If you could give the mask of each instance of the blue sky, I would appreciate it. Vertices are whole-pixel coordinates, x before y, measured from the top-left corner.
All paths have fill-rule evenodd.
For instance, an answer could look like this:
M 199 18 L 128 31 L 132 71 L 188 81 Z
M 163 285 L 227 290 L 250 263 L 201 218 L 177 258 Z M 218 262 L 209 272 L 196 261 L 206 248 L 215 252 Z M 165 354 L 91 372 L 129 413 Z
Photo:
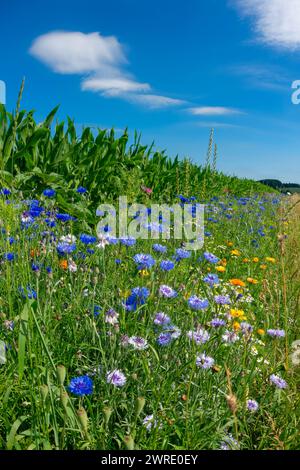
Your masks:
M 26 109 L 36 109 L 36 119 L 41 120 L 56 104 L 60 104 L 59 118 L 64 119 L 69 115 L 81 126 L 88 125 L 141 131 L 143 143 L 151 143 L 154 139 L 157 149 L 166 149 L 169 155 L 189 156 L 197 163 L 204 162 L 210 128 L 215 127 L 215 136 L 219 149 L 219 169 L 227 173 L 258 179 L 273 178 L 300 183 L 300 106 L 292 103 L 292 82 L 300 79 L 300 0 L 113 0 L 109 2 L 100 0 L 54 0 L 45 5 L 39 1 L 1 0 L 1 47 L 0 80 L 5 81 L 7 106 L 10 110 L 14 107 L 22 77 L 27 77 L 22 105 Z

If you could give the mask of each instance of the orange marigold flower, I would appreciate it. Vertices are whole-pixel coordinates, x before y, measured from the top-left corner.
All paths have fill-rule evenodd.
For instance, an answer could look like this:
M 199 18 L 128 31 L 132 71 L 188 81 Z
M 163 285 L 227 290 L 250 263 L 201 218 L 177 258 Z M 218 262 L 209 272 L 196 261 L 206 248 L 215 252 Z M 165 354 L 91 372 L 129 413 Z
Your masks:
M 65 269 L 65 271 L 68 267 L 68 261 L 64 259 L 65 260 L 61 260 L 59 263 L 60 268 Z
M 228 241 L 227 244 L 230 248 L 231 247 L 233 246 L 233 242 Z
M 244 263 L 248 263 L 250 260 L 248 258 L 244 258 L 243 261 Z
M 265 330 L 263 329 L 259 329 L 258 328 L 257 333 L 262 336 L 263 335 L 265 334 Z
M 254 257 L 253 260 L 253 262 L 258 263 L 259 262 L 259 258 L 258 257 Z
M 227 261 L 225 258 L 220 261 L 220 265 L 224 266 L 225 268 L 227 265 Z
M 232 279 L 229 281 L 231 285 L 236 286 L 245 287 L 246 283 L 239 279 Z
M 258 284 L 259 281 L 253 278 L 249 277 L 248 276 L 247 280 L 249 283 L 254 284 Z

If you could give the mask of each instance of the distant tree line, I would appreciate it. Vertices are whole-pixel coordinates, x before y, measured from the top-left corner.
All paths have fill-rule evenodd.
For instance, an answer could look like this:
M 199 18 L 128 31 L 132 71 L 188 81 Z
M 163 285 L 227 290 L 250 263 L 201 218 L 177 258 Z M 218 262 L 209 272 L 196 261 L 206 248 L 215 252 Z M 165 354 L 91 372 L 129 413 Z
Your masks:
M 282 183 L 281 181 L 274 179 L 263 179 L 265 180 L 260 180 L 259 182 L 275 189 L 283 190 L 289 188 L 300 188 L 300 184 L 294 183 Z

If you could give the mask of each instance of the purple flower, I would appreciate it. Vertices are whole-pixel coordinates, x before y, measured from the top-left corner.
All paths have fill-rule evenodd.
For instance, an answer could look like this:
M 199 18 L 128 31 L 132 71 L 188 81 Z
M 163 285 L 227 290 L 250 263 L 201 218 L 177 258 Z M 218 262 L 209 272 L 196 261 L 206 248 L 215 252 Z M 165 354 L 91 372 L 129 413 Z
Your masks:
M 223 440 L 220 445 L 220 449 L 223 450 L 238 450 L 239 448 L 239 444 L 237 440 L 233 438 L 232 434 L 229 434 L 223 438 Z
M 157 313 L 154 320 L 154 324 L 156 325 L 160 325 L 160 326 L 164 325 L 168 325 L 171 321 L 170 317 L 164 313 L 162 312 L 158 312 L 160 313 Z
M 157 427 L 157 420 L 154 419 L 154 415 L 152 414 L 146 416 L 143 421 L 143 425 L 146 427 L 147 431 L 150 431 L 152 427 Z
M 287 388 L 287 382 L 283 379 L 277 375 L 273 374 L 270 377 L 270 382 L 280 389 L 284 389 Z
M 110 371 L 108 372 L 106 377 L 108 385 L 109 384 L 111 384 L 117 387 L 121 387 L 125 385 L 126 381 L 126 377 L 123 373 L 123 372 L 117 369 L 112 370 L 114 371 Z
M 160 333 L 157 339 L 157 343 L 161 346 L 165 346 L 169 345 L 172 340 L 172 335 L 169 333 Z
M 175 265 L 171 260 L 162 260 L 160 264 L 160 268 L 164 271 L 169 271 L 173 269 Z
M 206 353 L 202 353 L 201 355 L 197 356 L 196 361 L 196 365 L 199 367 L 203 369 L 209 369 L 213 366 L 215 361 L 214 360 L 212 357 L 206 355 Z
M 211 326 L 215 328 L 221 327 L 226 325 L 226 321 L 222 319 L 218 318 L 213 318 L 215 319 L 211 320 L 210 325 Z
M 230 305 L 231 303 L 231 301 L 228 295 L 216 295 L 214 298 L 215 302 L 220 305 Z
M 248 335 L 252 333 L 253 331 L 253 326 L 247 322 L 241 322 L 240 327 L 241 325 L 241 330 L 243 334 L 248 334 Z
M 258 403 L 254 400 L 253 399 L 249 399 L 248 401 L 247 399 L 247 409 L 252 412 L 256 412 L 257 411 L 259 407 Z
M 135 262 L 137 265 L 137 269 L 140 270 L 148 269 L 152 267 L 155 263 L 155 261 L 153 257 L 151 255 L 147 254 L 136 254 L 133 258 Z
M 211 287 L 212 287 L 220 282 L 219 279 L 218 275 L 214 274 L 209 274 L 203 279 L 205 283 L 206 283 Z
M 197 328 L 197 330 L 193 331 L 192 330 L 188 331 L 187 335 L 190 340 L 194 340 L 195 341 L 197 345 L 206 343 L 210 338 L 210 337 L 209 333 L 205 330 L 201 328 Z
M 118 324 L 118 320 L 119 314 L 115 311 L 116 310 L 110 309 L 105 313 L 105 322 L 111 324 L 111 325 L 115 325 Z
M 194 295 L 188 299 L 188 306 L 195 310 L 201 310 L 205 309 L 209 307 L 209 303 L 207 299 L 201 299 Z
M 284 330 L 276 329 L 268 329 L 267 332 L 268 335 L 274 338 L 278 338 L 285 337 L 285 332 Z
M 219 259 L 220 258 L 218 258 L 213 254 L 208 252 L 204 252 L 204 255 L 203 255 L 206 260 L 210 263 L 214 264 L 218 263 Z
M 159 291 L 160 295 L 166 298 L 173 298 L 177 296 L 177 292 L 171 287 L 166 285 L 161 285 L 159 289 Z
M 147 349 L 148 345 L 148 344 L 147 340 L 141 337 L 135 336 L 133 336 L 129 338 L 128 343 L 132 345 L 134 348 L 135 349 L 139 350 L 143 350 Z
M 81 397 L 85 395 L 89 395 L 92 394 L 93 390 L 93 382 L 91 378 L 85 375 L 86 376 L 81 376 L 73 378 L 72 378 L 68 387 L 68 390 L 72 393 L 76 395 Z

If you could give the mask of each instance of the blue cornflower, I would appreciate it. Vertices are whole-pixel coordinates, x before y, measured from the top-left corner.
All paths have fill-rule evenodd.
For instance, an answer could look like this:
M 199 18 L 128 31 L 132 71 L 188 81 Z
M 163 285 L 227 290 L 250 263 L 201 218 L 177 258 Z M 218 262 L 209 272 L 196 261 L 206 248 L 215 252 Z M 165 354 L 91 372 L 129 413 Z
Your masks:
M 205 283 L 206 283 L 211 287 L 212 287 L 220 282 L 219 279 L 218 275 L 214 274 L 209 274 L 203 279 Z
M 69 391 L 75 395 L 82 397 L 83 396 L 92 394 L 93 390 L 93 382 L 91 378 L 86 375 L 85 376 L 81 376 L 77 377 L 71 379 L 68 388 Z
M 219 260 L 220 259 L 213 254 L 208 252 L 204 252 L 204 255 L 203 255 L 205 259 L 209 262 L 213 264 L 216 264 Z
M 7 188 L 2 188 L 0 191 L 0 195 L 2 195 L 6 196 L 11 194 L 11 191 Z
M 115 264 L 119 265 L 120 264 L 122 263 L 122 260 L 118 258 L 115 259 Z
M 169 316 L 162 312 L 158 312 L 155 317 L 154 322 L 155 325 L 163 326 L 168 325 L 170 324 L 171 320 Z
M 77 193 L 82 194 L 86 193 L 87 191 L 87 189 L 82 186 L 79 186 L 76 190 Z
M 59 255 L 62 255 L 69 254 L 75 251 L 76 249 L 76 245 L 75 243 L 59 242 L 56 248 Z
M 86 234 L 81 234 L 80 237 L 81 242 L 85 244 L 92 244 L 96 242 L 97 238 L 94 236 Z
M 43 195 L 50 198 L 55 196 L 56 194 L 55 190 L 51 189 L 46 189 L 43 191 Z
M 124 237 L 119 239 L 121 244 L 127 246 L 134 246 L 136 243 L 136 239 L 132 237 Z
M 9 237 L 9 244 L 11 245 L 15 242 L 15 238 L 13 237 Z
M 47 273 L 50 274 L 52 273 L 52 268 L 49 266 L 47 266 L 46 269 Z
M 161 285 L 159 288 L 159 294 L 164 297 L 167 298 L 174 298 L 178 295 L 176 291 L 171 287 L 167 285 Z
M 127 297 L 125 305 L 126 310 L 131 311 L 135 311 L 139 305 L 144 305 L 146 300 L 149 296 L 150 292 L 147 288 L 143 287 L 136 287 L 131 290 L 131 294 Z
M 175 265 L 171 260 L 162 260 L 160 264 L 160 268 L 164 271 L 169 271 L 173 269 Z
M 176 260 L 178 261 L 182 259 L 186 259 L 190 257 L 191 256 L 191 252 L 182 248 L 178 248 L 176 251 Z
M 139 254 L 136 254 L 133 258 L 136 264 L 137 264 L 137 268 L 138 270 L 142 270 L 150 268 L 155 264 L 155 260 L 154 259 L 151 255 L 147 254 L 141 254 L 143 253 Z
M 160 333 L 156 340 L 159 345 L 161 346 L 165 346 L 169 345 L 172 340 L 172 335 L 169 333 Z
M 103 308 L 97 305 L 95 305 L 93 310 L 94 316 L 95 317 L 99 316 L 100 313 L 102 309 Z
M 56 216 L 57 219 L 63 222 L 67 222 L 71 220 L 75 220 L 74 219 L 71 215 L 62 213 L 57 213 Z
M 159 244 L 153 244 L 153 246 L 152 247 L 155 252 L 160 253 L 166 253 L 167 251 L 167 247 L 163 245 Z
M 47 218 L 45 220 L 46 225 L 51 228 L 55 227 L 56 226 L 56 222 L 53 219 Z
M 197 310 L 201 310 L 205 309 L 209 307 L 209 301 L 206 299 L 201 299 L 194 295 L 188 299 L 188 304 L 192 309 Z
M 6 253 L 3 255 L 5 260 L 7 261 L 11 261 L 10 262 L 14 260 L 15 258 L 15 254 L 13 253 Z
M 38 264 L 32 263 L 31 267 L 34 272 L 36 272 L 40 271 L 40 266 Z
M 37 294 L 35 290 L 29 285 L 27 285 L 25 290 L 21 285 L 19 288 L 19 292 L 20 292 L 22 297 L 25 298 L 31 299 L 35 299 L 37 298 Z

